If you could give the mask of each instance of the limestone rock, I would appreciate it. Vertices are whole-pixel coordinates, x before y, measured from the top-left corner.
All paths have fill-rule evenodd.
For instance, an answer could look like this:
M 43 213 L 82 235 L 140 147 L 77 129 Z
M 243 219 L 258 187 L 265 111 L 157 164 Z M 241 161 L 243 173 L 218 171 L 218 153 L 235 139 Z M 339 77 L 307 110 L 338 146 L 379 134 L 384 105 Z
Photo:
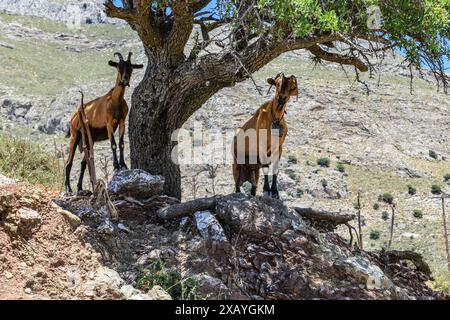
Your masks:
M 224 242 L 228 241 L 225 235 L 223 228 L 211 212 L 207 211 L 204 211 L 195 213 L 195 218 L 197 229 L 202 237 L 207 240 L 213 241 Z
M 163 191 L 164 181 L 164 177 L 153 175 L 143 170 L 136 169 L 138 170 L 126 170 L 118 172 L 114 175 L 108 186 L 109 193 L 124 196 L 129 196 L 138 199 L 149 198 L 156 195 L 160 195 Z
M 358 282 L 358 283 L 366 285 L 367 289 L 392 289 L 394 286 L 392 282 L 383 272 L 379 267 L 373 264 L 365 258 L 354 256 L 356 257 L 343 258 L 339 259 L 334 263 L 334 267 L 345 274 Z

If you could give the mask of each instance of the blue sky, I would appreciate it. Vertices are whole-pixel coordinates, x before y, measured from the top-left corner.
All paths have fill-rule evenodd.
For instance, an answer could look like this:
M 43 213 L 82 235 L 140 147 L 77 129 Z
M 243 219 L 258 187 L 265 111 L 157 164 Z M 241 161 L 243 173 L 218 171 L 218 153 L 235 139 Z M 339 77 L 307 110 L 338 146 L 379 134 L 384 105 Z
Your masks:
M 207 11 L 215 8 L 216 6 L 216 0 L 212 0 L 208 6 L 208 7 L 205 8 L 205 11 Z M 446 60 L 445 65 L 446 68 L 449 69 L 450 69 L 450 61 L 448 60 Z M 120 4 L 121 6 L 121 0 L 114 0 L 114 3 L 119 6 Z

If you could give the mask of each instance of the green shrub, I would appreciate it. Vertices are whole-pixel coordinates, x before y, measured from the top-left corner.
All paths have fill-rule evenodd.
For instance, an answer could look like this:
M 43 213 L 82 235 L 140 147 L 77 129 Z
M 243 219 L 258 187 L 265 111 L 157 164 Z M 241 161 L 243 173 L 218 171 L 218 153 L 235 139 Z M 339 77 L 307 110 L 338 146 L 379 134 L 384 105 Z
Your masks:
M 160 286 L 169 293 L 172 298 L 176 300 L 193 300 L 197 299 L 198 282 L 192 278 L 188 278 L 182 279 L 180 273 L 168 270 L 165 265 L 161 260 L 158 260 L 152 264 L 149 269 L 142 270 L 138 276 L 136 282 L 136 286 L 139 290 L 147 291 L 157 285 Z
M 322 187 L 325 189 L 328 185 L 328 183 L 326 179 L 322 179 L 321 182 Z
M 378 203 L 376 203 L 373 205 L 373 209 L 375 210 L 378 210 L 380 207 Z
M 304 194 L 304 190 L 300 188 L 297 188 L 295 195 L 298 199 L 299 198 L 303 196 Z
M 429 156 L 432 158 L 437 160 L 438 158 L 438 156 L 436 152 L 432 150 L 429 150 Z
M 297 180 L 297 176 L 294 170 L 290 169 L 286 169 L 285 172 L 288 176 L 289 178 L 293 180 Z
M 388 204 L 393 204 L 394 198 L 392 194 L 388 193 L 385 193 L 379 196 L 379 201 L 381 201 Z
M 383 211 L 382 214 L 382 218 L 385 222 L 386 221 L 389 219 L 389 213 L 387 211 Z
M 345 171 L 345 167 L 342 163 L 338 163 L 340 164 L 337 164 L 336 168 L 339 172 L 344 173 Z
M 438 185 L 432 185 L 431 188 L 431 193 L 436 195 L 440 195 L 442 192 L 442 190 L 440 186 Z
M 413 211 L 413 215 L 415 218 L 419 218 L 419 219 L 423 217 L 423 214 L 421 210 L 419 209 L 414 209 Z
M 322 167 L 329 167 L 330 165 L 330 159 L 326 157 L 322 157 L 324 158 L 320 158 L 317 160 L 317 164 L 321 166 Z
M 372 230 L 370 233 L 370 239 L 373 240 L 378 240 L 380 237 L 380 232 L 377 230 Z
M 450 182 L 450 173 L 449 173 L 445 175 L 444 175 L 443 179 L 444 177 L 444 182 Z
M 294 155 L 288 155 L 288 163 L 293 164 L 297 164 L 298 162 L 297 157 Z
M 4 134 L 0 134 L 0 173 L 12 178 L 21 180 L 25 180 L 33 184 L 41 184 L 53 187 L 58 187 L 62 186 L 63 172 L 63 163 L 60 164 L 55 156 L 42 150 L 42 147 L 38 144 L 15 138 Z
M 409 185 L 407 186 L 408 190 L 408 194 L 411 195 L 415 195 L 417 191 L 416 188 L 415 188 L 411 185 Z

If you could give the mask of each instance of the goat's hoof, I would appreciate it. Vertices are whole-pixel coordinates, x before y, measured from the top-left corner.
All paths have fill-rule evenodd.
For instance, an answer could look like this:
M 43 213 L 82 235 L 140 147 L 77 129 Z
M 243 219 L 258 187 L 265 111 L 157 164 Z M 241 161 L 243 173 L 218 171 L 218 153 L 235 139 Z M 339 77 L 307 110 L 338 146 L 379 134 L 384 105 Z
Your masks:
M 278 191 L 272 191 L 271 197 L 274 199 L 275 199 L 279 200 L 280 198 Z

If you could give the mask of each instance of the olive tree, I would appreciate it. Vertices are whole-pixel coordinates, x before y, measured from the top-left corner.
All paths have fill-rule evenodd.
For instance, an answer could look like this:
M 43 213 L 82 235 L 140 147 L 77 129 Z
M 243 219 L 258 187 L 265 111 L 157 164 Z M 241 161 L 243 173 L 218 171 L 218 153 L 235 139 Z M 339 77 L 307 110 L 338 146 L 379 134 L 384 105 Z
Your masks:
M 179 166 L 171 160 L 171 153 L 176 144 L 171 138 L 172 132 L 181 127 L 196 110 L 221 89 L 246 80 L 255 72 L 285 52 L 302 49 L 310 51 L 317 62 L 323 60 L 355 67 L 356 72 L 373 71 L 372 60 L 388 50 L 399 49 L 412 68 L 426 64 L 432 71 L 440 87 L 446 89 L 449 81 L 444 68 L 444 59 L 449 56 L 448 47 L 450 2 L 446 0 L 356 0 L 352 1 L 336 0 L 147 0 L 122 0 L 120 5 L 108 0 L 104 3 L 107 16 L 125 20 L 141 39 L 148 59 L 148 65 L 143 79 L 133 92 L 129 123 L 131 166 L 164 176 L 166 180 L 165 192 L 173 196 L 181 198 L 181 182 Z M 193 45 L 187 46 L 190 39 Z

